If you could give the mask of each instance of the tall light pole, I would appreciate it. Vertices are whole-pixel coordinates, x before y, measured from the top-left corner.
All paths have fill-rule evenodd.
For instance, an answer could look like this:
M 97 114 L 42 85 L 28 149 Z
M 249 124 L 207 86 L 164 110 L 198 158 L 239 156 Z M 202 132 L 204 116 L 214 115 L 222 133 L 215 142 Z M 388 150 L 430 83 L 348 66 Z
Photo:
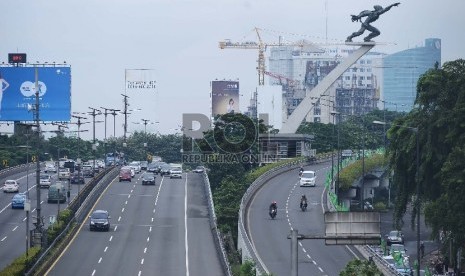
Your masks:
M 80 128 L 82 124 L 85 124 L 89 122 L 81 122 L 82 119 L 88 119 L 85 117 L 74 115 L 72 117 L 77 119 L 78 120 L 76 124 L 77 124 L 78 129 L 77 134 L 78 132 L 78 151 L 77 160 L 81 159 L 80 158 L 80 132 L 81 132 Z M 78 196 L 77 194 L 78 200 L 78 204 L 79 208 L 81 204 L 80 191 L 80 185 L 78 182 Z M 78 179 L 79 179 L 81 172 L 81 165 L 79 165 L 78 168 Z M 84 130 L 82 131 L 86 131 L 88 130 Z
M 339 130 L 340 116 L 340 112 L 335 111 L 331 111 L 331 115 L 333 116 L 333 125 L 334 123 L 336 115 L 338 118 L 337 137 L 337 179 L 336 184 L 334 187 L 338 202 L 339 204 L 339 194 L 338 196 L 339 188 L 339 184 L 340 164 L 340 151 L 339 147 L 340 147 L 339 143 L 340 139 Z M 334 125 L 333 126 L 333 133 L 334 131 Z M 332 174 L 332 179 L 333 177 L 333 172 Z
M 39 234 L 42 243 L 42 229 L 41 206 L 41 202 L 40 179 L 40 141 L 41 137 L 40 130 L 40 114 L 39 109 L 40 105 L 39 98 L 40 89 L 38 75 L 38 69 L 39 68 L 35 67 L 35 101 L 34 112 L 35 118 L 34 118 L 37 135 L 36 158 L 36 192 L 37 196 L 36 201 L 37 199 L 36 205 L 37 204 L 36 208 L 37 214 L 36 226 L 36 230 Z
M 419 148 L 419 131 L 418 127 L 412 127 L 400 125 L 393 124 L 389 124 L 385 122 L 377 121 L 373 121 L 374 124 L 388 125 L 397 127 L 406 128 L 414 132 L 416 136 L 416 172 L 415 176 L 416 184 L 416 190 L 417 196 L 416 195 L 417 218 L 417 231 L 416 235 L 417 241 L 417 260 L 416 275 L 420 275 L 420 261 L 421 257 L 420 252 L 420 217 L 421 208 L 420 191 L 419 168 L 420 153 Z
M 158 122 L 150 122 L 150 120 L 148 119 L 140 119 L 144 122 L 132 122 L 135 124 L 143 124 L 144 126 L 144 141 L 145 139 L 144 145 L 144 149 L 146 152 L 147 144 L 147 132 L 146 127 L 147 129 L 147 124 L 156 124 L 160 122 L 156 121 Z M 147 158 L 147 155 L 145 151 L 145 155 Z
M 102 114 L 99 109 L 90 107 L 88 108 L 91 109 L 91 112 L 87 113 L 93 117 L 93 143 L 92 147 L 93 153 L 93 169 L 95 173 L 96 163 L 96 148 L 95 129 L 95 124 L 96 122 L 95 117 Z M 101 122 L 100 120 L 99 122 Z

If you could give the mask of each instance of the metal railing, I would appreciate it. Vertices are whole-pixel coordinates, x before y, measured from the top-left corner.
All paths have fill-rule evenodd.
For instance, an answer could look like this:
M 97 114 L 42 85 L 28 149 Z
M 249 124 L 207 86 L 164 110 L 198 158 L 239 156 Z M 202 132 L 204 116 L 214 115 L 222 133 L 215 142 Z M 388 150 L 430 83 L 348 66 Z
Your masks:
M 232 274 L 227 255 L 224 245 L 222 237 L 217 227 L 217 221 L 213 199 L 211 191 L 209 179 L 207 173 L 204 171 L 203 175 L 206 193 L 208 204 L 209 216 L 210 224 L 210 228 L 213 233 L 214 240 L 217 251 L 221 253 L 221 262 L 224 274 L 224 275 L 231 276 Z

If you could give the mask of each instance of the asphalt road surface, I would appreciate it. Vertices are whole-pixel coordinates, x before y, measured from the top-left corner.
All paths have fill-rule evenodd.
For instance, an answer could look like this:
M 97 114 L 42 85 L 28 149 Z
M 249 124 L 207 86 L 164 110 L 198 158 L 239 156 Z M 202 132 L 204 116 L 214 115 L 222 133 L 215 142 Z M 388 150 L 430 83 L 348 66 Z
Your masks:
M 77 235 L 47 274 L 54 275 L 87 275 L 223 275 L 219 257 L 214 246 L 212 233 L 210 229 L 203 181 L 201 175 L 190 173 L 184 173 L 182 179 L 173 179 L 157 176 L 155 186 L 141 186 L 141 174 L 136 175 L 132 182 L 121 182 L 115 181 L 110 184 L 96 203 L 93 210 L 102 209 L 109 211 L 111 218 L 110 232 L 99 232 L 89 231 L 89 220 L 83 222 Z
M 1 251 L 0 266 L 0 270 L 4 268 L 8 265 L 15 259 L 26 252 L 26 212 L 22 209 L 11 209 L 11 200 L 15 193 L 4 193 L 3 190 L 0 194 L 0 247 Z M 14 179 L 20 184 L 19 193 L 29 191 L 29 198 L 31 201 L 31 209 L 29 223 L 29 229 L 31 230 L 35 227 L 33 223 L 37 214 L 36 210 L 37 204 L 36 175 L 35 170 L 31 169 L 28 172 L 26 171 L 4 178 L 0 178 L 0 187 L 8 179 Z M 58 208 L 58 204 L 54 203 L 47 203 L 47 195 L 48 189 L 40 188 L 41 198 L 41 214 L 44 218 L 44 227 L 49 227 L 49 216 L 57 216 Z M 78 186 L 84 185 L 71 184 L 70 201 L 78 194 Z M 52 184 L 57 180 L 57 174 L 52 174 Z M 62 211 L 67 205 L 67 203 L 61 203 L 60 207 Z
M 298 182 L 298 169 L 275 176 L 256 194 L 249 207 L 247 217 L 248 230 L 258 254 L 270 273 L 274 275 L 289 276 L 291 271 L 290 242 L 287 238 L 291 229 L 297 229 L 299 234 L 310 235 L 324 235 L 324 205 L 323 201 L 325 173 L 329 168 L 328 163 L 305 166 L 305 170 L 313 170 L 317 173 L 316 187 L 299 187 Z M 298 275 L 324 275 L 337 276 L 349 261 L 355 258 L 358 253 L 353 247 L 343 246 L 326 246 L 324 240 L 300 240 L 298 248 Z M 278 202 L 278 216 L 273 220 L 269 218 L 268 211 L 269 205 L 274 200 Z M 308 208 L 306 212 L 300 210 L 300 197 L 304 193 L 308 200 Z

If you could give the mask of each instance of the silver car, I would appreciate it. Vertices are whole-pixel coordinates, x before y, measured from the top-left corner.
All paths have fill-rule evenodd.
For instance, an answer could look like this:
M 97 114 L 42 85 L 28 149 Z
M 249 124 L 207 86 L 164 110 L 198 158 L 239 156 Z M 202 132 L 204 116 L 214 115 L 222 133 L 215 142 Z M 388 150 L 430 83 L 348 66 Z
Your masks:
M 16 180 L 6 180 L 4 184 L 3 189 L 2 187 L 4 193 L 10 192 L 19 192 L 19 186 Z

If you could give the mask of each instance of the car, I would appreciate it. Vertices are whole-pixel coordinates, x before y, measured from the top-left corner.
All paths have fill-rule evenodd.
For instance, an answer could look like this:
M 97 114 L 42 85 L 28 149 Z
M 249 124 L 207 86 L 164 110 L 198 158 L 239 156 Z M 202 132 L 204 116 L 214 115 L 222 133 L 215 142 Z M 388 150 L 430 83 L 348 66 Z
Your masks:
M 134 161 L 130 163 L 129 166 L 133 168 L 135 171 L 135 173 L 139 173 L 141 172 L 141 168 L 140 163 L 139 161 Z
M 84 164 L 82 167 L 82 173 L 84 177 L 94 177 L 95 171 L 94 173 L 93 166 L 89 164 Z
M 155 163 L 151 163 L 149 164 L 148 164 L 147 168 L 147 172 L 156 173 L 154 174 L 158 173 L 158 167 Z
M 371 211 L 375 210 L 374 209 L 373 205 L 368 201 L 365 201 L 364 206 L 364 210 Z
M 71 184 L 85 184 L 85 180 L 84 176 L 82 172 L 75 171 L 71 176 L 70 181 Z
M 389 234 L 386 235 L 386 241 L 388 246 L 390 246 L 392 244 L 404 244 L 404 239 L 402 231 L 395 230 L 391 230 Z
M 142 185 L 155 185 L 155 175 L 152 173 L 145 173 L 142 177 Z
M 70 169 L 68 168 L 61 168 L 63 169 L 59 169 L 58 174 L 58 178 L 59 180 L 68 179 L 70 178 Z
M 40 185 L 41 189 L 42 187 L 49 188 L 52 183 L 51 176 L 47 174 L 41 174 L 40 177 Z
M 47 163 L 44 169 L 45 174 L 46 173 L 57 173 L 57 169 L 55 165 L 50 163 Z
M 171 166 L 167 164 L 165 164 L 161 166 L 160 170 L 160 174 L 161 176 L 168 175 L 170 174 Z
M 127 166 L 123 166 L 120 170 L 119 175 L 119 182 L 126 181 L 132 182 L 131 181 L 131 180 L 133 176 L 133 171 L 132 167 Z
M 15 195 L 14 195 L 11 203 L 12 209 L 24 209 L 24 207 L 26 199 L 26 195 L 23 193 L 19 193 Z
M 19 192 L 19 185 L 16 180 L 6 180 L 4 184 L 3 189 L 2 187 L 4 193 L 11 192 L 15 192 L 15 193 Z
M 299 183 L 301 187 L 315 187 L 316 185 L 316 175 L 314 171 L 303 171 L 300 177 Z
M 66 187 L 68 186 L 61 182 L 55 182 L 57 183 L 51 185 L 48 190 L 47 198 L 47 202 L 50 203 L 65 203 L 67 199 L 67 190 Z
M 192 171 L 195 173 L 203 173 L 205 170 L 204 166 L 198 166 Z
M 182 168 L 180 167 L 172 167 L 169 172 L 170 178 L 182 178 Z
M 97 230 L 109 231 L 110 229 L 110 218 L 111 218 L 107 210 L 96 210 L 91 214 L 93 215 L 89 216 L 90 220 L 89 225 L 90 231 Z
M 390 255 L 392 255 L 396 253 L 401 253 L 403 257 L 408 256 L 406 252 L 407 252 L 403 244 L 392 244 L 390 247 L 389 251 Z
M 148 162 L 146 161 L 141 161 L 140 164 L 141 170 L 147 170 L 148 164 Z

